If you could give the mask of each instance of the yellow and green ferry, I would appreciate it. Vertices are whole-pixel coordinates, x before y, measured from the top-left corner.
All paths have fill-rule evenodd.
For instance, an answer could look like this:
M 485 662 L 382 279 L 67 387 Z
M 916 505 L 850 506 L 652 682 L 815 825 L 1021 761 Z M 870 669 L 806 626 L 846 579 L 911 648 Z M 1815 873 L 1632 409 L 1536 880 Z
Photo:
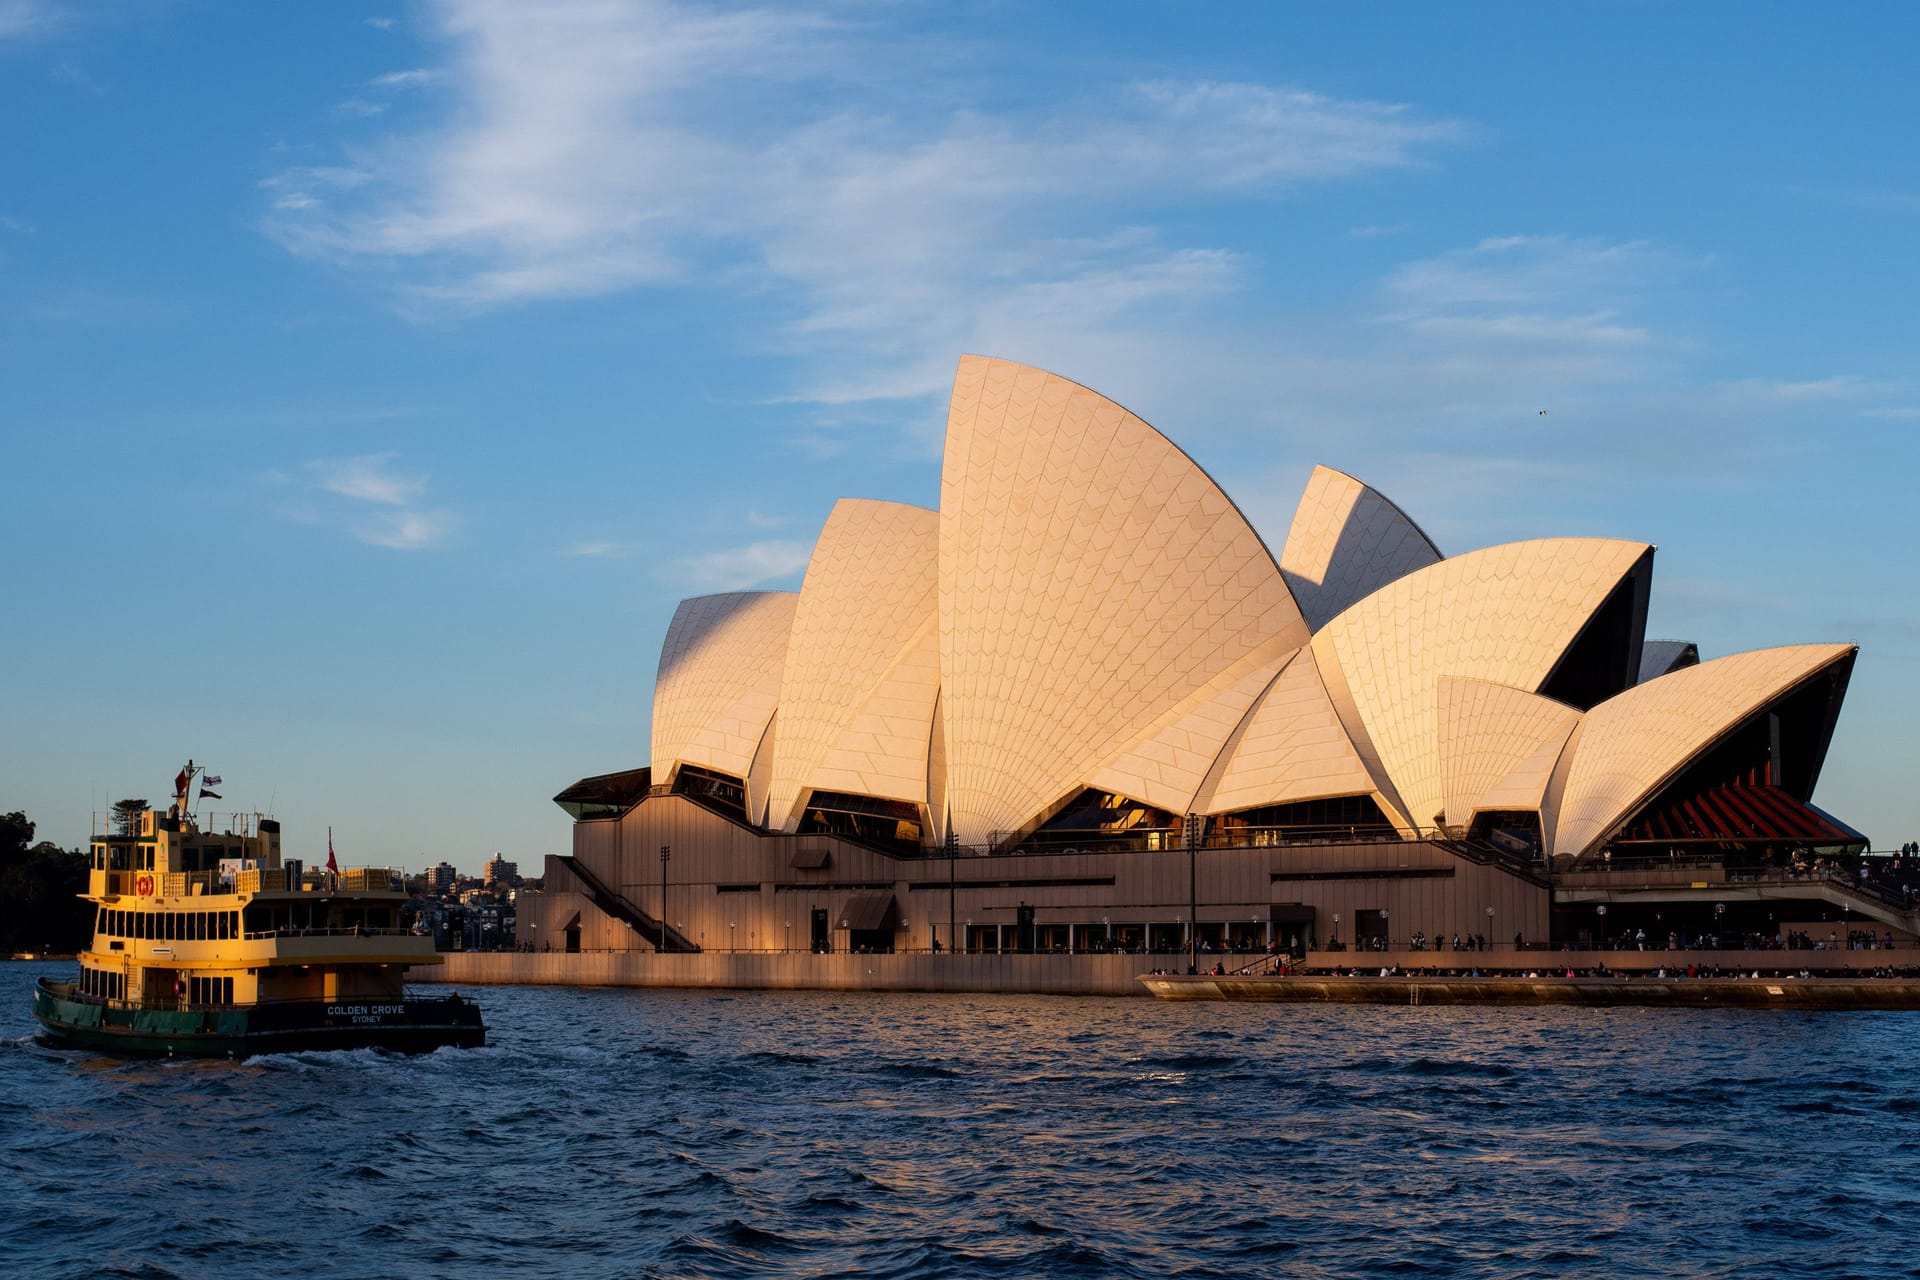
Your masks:
M 442 964 L 431 939 L 400 926 L 405 893 L 393 871 L 375 868 L 305 870 L 300 862 L 282 858 L 280 824 L 271 818 L 237 814 L 225 832 L 201 831 L 187 802 L 198 767 L 190 761 L 175 779 L 175 803 L 169 811 L 141 810 L 125 830 L 93 837 L 87 899 L 96 905 L 94 930 L 76 982 L 37 981 L 33 1014 L 49 1036 L 66 1044 L 127 1055 L 236 1057 L 259 1053 L 373 1047 L 408 1052 L 483 1045 L 486 1033 L 478 1006 L 456 995 L 433 999 L 408 998 L 403 982 L 409 967 Z

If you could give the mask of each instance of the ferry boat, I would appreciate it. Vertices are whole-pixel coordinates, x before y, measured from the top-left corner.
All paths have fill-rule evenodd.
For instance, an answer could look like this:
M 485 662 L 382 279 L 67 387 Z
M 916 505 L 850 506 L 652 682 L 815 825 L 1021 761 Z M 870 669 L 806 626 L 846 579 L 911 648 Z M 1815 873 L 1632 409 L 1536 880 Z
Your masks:
M 256 1053 L 372 1047 L 408 1052 L 483 1045 L 486 1031 L 477 1005 L 456 995 L 433 999 L 408 998 L 403 983 L 408 967 L 442 964 L 430 938 L 399 927 L 403 893 L 398 876 L 384 868 L 337 869 L 329 838 L 328 869 L 307 872 L 300 861 L 282 858 L 280 824 L 272 818 L 237 816 L 223 833 L 200 830 L 187 800 L 199 767 L 190 762 L 175 778 L 175 804 L 166 812 L 143 810 L 126 830 L 93 837 L 87 899 L 96 905 L 95 928 L 75 983 L 40 978 L 34 992 L 34 1016 L 52 1038 L 71 1045 L 129 1055 L 238 1057 Z

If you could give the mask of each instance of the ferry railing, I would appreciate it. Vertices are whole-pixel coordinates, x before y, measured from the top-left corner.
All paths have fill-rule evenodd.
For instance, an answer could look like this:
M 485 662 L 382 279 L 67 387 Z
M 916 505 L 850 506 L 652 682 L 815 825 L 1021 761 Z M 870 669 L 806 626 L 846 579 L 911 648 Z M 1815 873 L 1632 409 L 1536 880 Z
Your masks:
M 399 936 L 431 936 L 414 934 L 410 927 L 343 926 L 342 927 L 310 928 L 295 927 L 247 932 L 242 935 L 242 941 L 264 941 L 282 938 L 324 937 Z

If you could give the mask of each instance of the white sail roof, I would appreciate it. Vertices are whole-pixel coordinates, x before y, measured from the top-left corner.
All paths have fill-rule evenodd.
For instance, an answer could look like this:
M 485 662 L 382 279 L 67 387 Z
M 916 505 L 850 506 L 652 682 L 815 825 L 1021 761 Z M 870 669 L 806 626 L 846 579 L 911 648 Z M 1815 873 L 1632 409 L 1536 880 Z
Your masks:
M 1317 631 L 1338 613 L 1396 579 L 1443 559 L 1439 552 L 1419 527 L 1383 495 L 1352 477 L 1324 466 L 1315 466 L 1298 506 L 1279 561 L 1283 575 L 1311 628 Z
M 1651 548 L 1645 543 L 1593 538 L 1564 538 L 1506 544 L 1461 555 L 1403 577 L 1338 615 L 1313 640 L 1320 667 L 1338 666 L 1351 706 L 1342 706 L 1334 679 L 1328 686 L 1350 728 L 1365 734 L 1405 805 L 1404 816 L 1418 827 L 1432 828 L 1443 815 L 1445 804 L 1440 766 L 1439 681 L 1444 676 L 1469 677 L 1537 692 L 1583 627 L 1622 579 Z
M 1531 692 L 1475 679 L 1443 675 L 1439 683 L 1439 722 L 1442 789 L 1448 826 L 1465 826 L 1477 810 L 1538 810 L 1560 751 L 1581 717 L 1577 709 Z
M 1690 761 L 1738 725 L 1822 669 L 1851 658 L 1856 647 L 1839 643 L 1782 647 L 1737 654 L 1686 667 L 1627 690 L 1590 709 L 1572 742 L 1554 786 L 1558 793 L 1557 820 L 1551 836 L 1555 854 L 1580 856 L 1602 841 Z
M 816 543 L 794 613 L 786 655 L 770 791 L 770 824 L 791 831 L 800 817 L 798 806 L 811 789 L 856 793 L 919 803 L 925 801 L 927 744 L 938 681 L 937 611 L 939 516 L 931 510 L 897 503 L 844 499 L 835 505 Z
M 1266 547 L 1225 494 L 1190 458 L 1145 422 L 1079 384 L 1011 362 L 968 356 L 959 365 L 950 406 L 940 502 L 940 656 L 949 808 L 961 840 L 972 845 L 1021 829 L 1086 780 L 1113 752 L 1267 640 L 1304 643 L 1308 631 Z
M 1377 784 L 1338 717 L 1319 674 L 1312 647 L 1304 647 L 1262 693 L 1229 744 L 1220 765 L 1195 802 L 1196 811 L 1210 815 L 1307 800 L 1358 794 L 1378 795 Z
M 679 763 L 689 763 L 746 779 L 780 697 L 787 640 L 798 596 L 790 592 L 742 592 L 702 596 L 682 601 L 669 626 L 656 678 L 652 724 L 652 761 L 655 779 L 665 782 Z

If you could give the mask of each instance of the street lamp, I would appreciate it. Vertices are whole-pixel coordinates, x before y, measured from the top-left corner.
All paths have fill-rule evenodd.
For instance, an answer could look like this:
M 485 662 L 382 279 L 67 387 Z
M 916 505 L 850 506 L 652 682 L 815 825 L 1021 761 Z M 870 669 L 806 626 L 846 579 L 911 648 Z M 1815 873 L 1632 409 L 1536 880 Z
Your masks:
M 730 920 L 729 925 L 729 952 L 732 953 L 735 949 L 735 942 L 734 944 L 736 923 Z
M 1485 913 L 1487 920 L 1487 945 L 1489 950 L 1493 944 L 1495 908 L 1489 904 L 1485 909 Z
M 662 929 L 660 951 L 666 950 L 666 940 L 664 933 L 666 926 L 668 910 L 667 893 L 667 879 L 668 865 L 671 855 L 670 846 L 663 844 L 660 848 L 659 857 L 661 868 L 661 895 L 660 918 Z
M 1330 940 L 1330 944 L 1337 944 L 1341 916 L 1337 912 L 1332 915 L 1333 925 L 1332 937 Z
M 1605 920 L 1608 910 L 1607 904 L 1601 903 L 1595 908 L 1600 924 L 1600 943 L 1603 950 L 1606 942 Z
M 1390 918 L 1389 909 L 1384 907 L 1379 911 L 1384 933 L 1385 949 L 1392 950 Z

